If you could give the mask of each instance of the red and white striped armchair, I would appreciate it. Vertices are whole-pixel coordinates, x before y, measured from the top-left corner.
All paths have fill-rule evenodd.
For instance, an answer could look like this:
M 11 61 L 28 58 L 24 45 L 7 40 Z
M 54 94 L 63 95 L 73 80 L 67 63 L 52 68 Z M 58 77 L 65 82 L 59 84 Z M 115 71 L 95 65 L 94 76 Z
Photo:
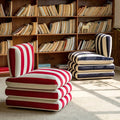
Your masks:
M 58 111 L 62 109 L 65 106 L 71 101 L 72 97 L 71 93 L 72 87 L 70 80 L 72 79 L 72 74 L 68 71 L 58 69 L 50 68 L 46 68 L 34 70 L 34 53 L 33 46 L 28 43 L 24 43 L 26 44 L 21 44 L 11 47 L 8 52 L 8 63 L 11 77 L 6 80 L 7 87 L 5 92 L 8 97 L 7 98 L 6 102 L 7 106 L 14 107 L 22 108 L 37 109 L 43 110 Z

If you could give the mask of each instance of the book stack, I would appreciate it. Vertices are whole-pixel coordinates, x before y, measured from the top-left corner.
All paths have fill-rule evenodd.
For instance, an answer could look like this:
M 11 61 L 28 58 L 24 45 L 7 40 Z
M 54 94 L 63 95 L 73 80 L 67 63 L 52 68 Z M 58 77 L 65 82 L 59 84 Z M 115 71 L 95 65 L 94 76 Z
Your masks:
M 112 3 L 102 6 L 98 7 L 99 6 L 92 7 L 82 6 L 84 7 L 79 8 L 77 12 L 78 14 L 78 16 L 107 16 L 112 15 Z
M 66 64 L 60 64 L 56 65 L 56 68 L 63 69 L 64 70 L 68 70 L 68 65 Z
M 91 50 L 95 49 L 95 41 L 93 40 L 80 40 L 77 50 Z
M 51 68 L 51 64 L 38 64 L 38 69 L 43 68 Z
M 75 33 L 75 19 L 71 19 L 67 21 L 63 21 L 55 22 L 50 24 L 50 30 L 48 27 L 46 24 L 47 23 L 39 24 L 38 27 L 38 33 L 41 34 L 57 34 L 62 33 L 60 34 L 69 33 Z
M 12 40 L 9 40 L 5 41 L 1 41 L 0 44 L 0 54 L 7 54 L 8 49 L 12 46 L 13 46 L 13 41 Z
M 90 22 L 86 23 L 80 22 L 78 28 L 78 33 L 95 33 L 106 32 L 110 32 L 111 30 L 112 25 L 111 27 L 112 23 L 112 19 L 109 19 L 105 21 L 98 21 Z
M 28 4 L 24 6 L 19 9 L 15 15 L 16 16 L 37 16 L 37 5 L 34 5 Z
M 39 46 L 39 52 L 47 52 L 60 51 L 69 51 L 74 50 L 75 46 L 75 37 L 70 37 L 72 38 L 68 38 L 64 40 L 51 42 L 47 43 L 44 43 Z
M 38 40 L 35 40 L 29 43 L 33 46 L 34 49 L 34 52 L 37 53 L 38 51 Z
M 38 29 L 38 25 L 37 22 L 32 22 L 32 24 L 27 24 L 22 26 L 13 32 L 13 35 L 36 35 L 38 32 L 37 27 Z
M 12 31 L 12 22 L 8 22 L 10 23 L 1 23 L 0 26 L 0 35 L 11 35 Z
M 0 4 L 0 17 L 11 16 L 12 16 L 12 2 L 13 1 L 9 0 L 6 2 L 6 6 L 7 6 L 4 12 L 3 6 L 4 5 Z
M 76 2 L 73 2 L 69 4 L 61 4 L 57 5 L 43 6 L 38 6 L 38 15 L 41 16 L 74 16 L 76 11 Z

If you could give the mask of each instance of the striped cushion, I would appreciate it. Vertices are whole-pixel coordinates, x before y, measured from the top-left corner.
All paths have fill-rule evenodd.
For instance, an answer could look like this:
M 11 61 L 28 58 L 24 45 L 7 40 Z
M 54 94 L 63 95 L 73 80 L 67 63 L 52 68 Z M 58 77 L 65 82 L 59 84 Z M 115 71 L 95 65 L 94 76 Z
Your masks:
M 58 111 L 60 110 L 68 104 L 68 102 L 70 102 L 72 98 L 72 97 L 71 93 L 68 93 L 67 95 L 57 101 L 53 102 L 55 101 L 42 100 L 32 99 L 26 99 L 23 97 L 18 97 L 14 96 L 10 97 L 7 98 L 6 103 L 8 106 L 15 107 L 23 108 L 36 109 L 45 110 Z
M 100 33 L 101 34 L 97 34 L 96 37 L 95 43 L 96 47 L 96 53 L 103 55 L 106 57 L 110 57 L 111 56 L 112 46 L 112 39 L 111 35 L 108 35 Z
M 32 98 L 40 99 L 41 101 L 41 99 L 44 100 L 53 100 L 55 101 L 62 98 L 63 97 L 67 94 L 71 92 L 72 88 L 72 84 L 69 82 L 66 84 L 62 87 L 61 87 L 54 91 L 42 90 L 34 89 L 36 90 L 31 89 L 33 90 L 27 89 L 22 89 L 18 88 L 20 89 L 16 88 L 7 88 L 5 93 L 6 93 L 7 96 L 17 96 L 21 97 L 20 96 L 31 99 Z
M 102 71 L 100 70 L 105 71 L 107 70 L 110 71 L 112 70 L 113 72 L 114 68 L 114 64 L 105 64 L 99 65 L 101 64 L 95 65 L 96 64 L 85 65 L 77 64 L 73 62 L 69 61 L 68 64 L 68 68 L 71 68 L 75 70 L 76 71 L 83 72 L 89 70 L 95 70 Z
M 98 72 L 94 71 L 93 73 L 93 71 L 85 72 L 84 73 L 78 72 L 72 69 L 69 69 L 70 73 L 71 72 L 73 77 L 79 80 L 80 79 L 93 79 L 106 78 L 113 78 L 114 76 L 114 71 L 110 72 Z
M 33 71 L 19 77 L 15 78 L 8 78 L 6 82 L 8 87 L 24 88 L 37 89 L 45 89 L 54 90 L 60 87 L 61 87 L 67 83 L 72 79 L 72 76 L 70 72 L 65 70 L 56 69 L 50 68 L 42 68 L 44 69 L 33 70 Z
M 70 53 L 68 57 L 69 60 L 75 62 L 77 64 L 109 64 L 113 63 L 113 58 L 109 57 L 104 57 L 106 56 L 99 55 L 95 53 L 86 51 L 85 52 L 79 51 L 71 53 Z
M 34 53 L 33 46 L 31 44 L 27 43 L 28 44 L 22 44 L 11 47 L 8 51 L 8 64 L 11 76 L 14 77 L 19 77 L 19 76 L 27 73 L 32 71 L 34 67 Z

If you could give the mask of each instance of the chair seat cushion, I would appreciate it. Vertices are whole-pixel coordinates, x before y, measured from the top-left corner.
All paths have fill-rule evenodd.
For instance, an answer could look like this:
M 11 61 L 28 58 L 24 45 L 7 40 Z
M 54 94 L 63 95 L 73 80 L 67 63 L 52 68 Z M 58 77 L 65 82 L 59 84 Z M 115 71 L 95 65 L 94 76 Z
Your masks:
M 79 72 L 72 69 L 69 69 L 70 73 L 71 72 L 73 77 L 79 80 L 80 79 L 93 79 L 106 78 L 113 78 L 115 73 L 113 72 L 115 71 L 96 71 L 90 70 L 92 71 L 87 71 Z
M 67 95 L 57 101 L 53 102 L 55 101 L 45 100 L 47 101 L 43 100 L 32 99 L 28 99 L 21 97 L 15 97 L 17 96 L 8 97 L 6 101 L 6 104 L 11 107 L 24 108 L 34 109 L 43 110 L 59 111 L 60 110 L 68 104 L 68 102 L 70 102 L 72 98 L 72 97 L 71 93 L 68 93 Z
M 62 87 L 61 87 L 54 91 L 42 90 L 34 89 L 36 90 L 31 89 L 33 90 L 27 89 L 14 88 L 10 88 L 8 87 L 5 92 L 7 96 L 17 96 L 21 97 L 19 96 L 26 98 L 30 98 L 28 99 L 35 98 L 41 100 L 50 100 L 55 101 L 62 98 L 63 97 L 67 94 L 71 92 L 72 88 L 72 84 L 69 82 L 66 84 Z
M 6 81 L 7 86 L 10 87 L 22 88 L 37 89 L 52 90 L 56 90 L 56 89 L 61 87 L 67 83 L 72 79 L 72 76 L 70 72 L 65 70 L 56 69 L 50 68 L 45 68 L 41 69 L 33 70 L 33 71 L 19 77 L 13 78 L 8 78 Z
M 79 71 L 79 72 L 83 71 L 92 70 L 96 70 L 101 71 L 101 70 L 105 71 L 108 70 L 106 71 L 110 70 L 111 71 L 112 70 L 113 72 L 114 68 L 114 64 L 101 64 L 103 65 L 99 64 L 98 65 L 96 64 L 89 64 L 91 65 L 87 64 L 86 65 L 84 64 L 77 64 L 73 62 L 69 61 L 68 64 L 68 68 L 71 69 L 71 68 L 75 70 L 75 71 Z
M 102 55 L 97 54 L 93 52 L 89 52 L 85 51 L 86 52 L 81 51 L 77 51 L 77 52 L 70 53 L 68 57 L 69 60 L 75 62 L 77 64 L 112 64 L 113 62 L 113 58 L 111 57 L 106 57 Z

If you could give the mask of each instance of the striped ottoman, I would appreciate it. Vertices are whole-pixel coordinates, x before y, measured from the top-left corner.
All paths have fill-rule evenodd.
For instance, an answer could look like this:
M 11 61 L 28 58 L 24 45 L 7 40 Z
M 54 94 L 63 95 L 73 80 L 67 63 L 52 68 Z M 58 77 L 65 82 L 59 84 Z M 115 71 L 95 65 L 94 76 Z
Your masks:
M 6 101 L 6 103 L 8 106 L 24 108 L 39 109 L 45 110 L 58 111 L 60 110 L 68 104 L 68 102 L 70 102 L 72 98 L 71 92 L 72 88 L 71 82 L 70 81 L 72 77 L 70 72 L 64 70 L 49 68 L 45 69 L 44 67 L 43 69 L 33 70 L 33 71 L 19 77 L 15 78 L 8 78 L 6 81 L 7 86 L 6 93 L 6 94 L 8 97 Z
M 71 93 L 72 87 L 71 82 L 72 76 L 70 72 L 68 71 L 58 69 L 50 68 L 38 69 L 34 70 L 34 50 L 32 45 L 28 43 L 23 43 L 25 44 L 21 44 L 11 47 L 8 52 L 8 64 L 11 76 L 11 77 L 6 80 L 7 87 L 5 92 L 8 97 L 7 96 L 6 102 L 7 106 L 12 107 L 25 108 L 34 109 L 47 110 L 54 111 L 58 111 L 62 109 L 64 107 L 71 101 L 72 97 Z
M 80 79 L 90 79 L 107 78 L 113 78 L 114 76 L 114 63 L 113 65 L 114 60 L 111 56 L 112 42 L 112 37 L 109 35 L 104 34 L 100 33 L 101 34 L 97 34 L 95 40 L 96 50 L 96 54 L 95 52 L 83 51 L 77 51 L 69 54 L 68 57 L 69 61 L 68 64 L 68 68 L 69 70 L 72 74 L 72 76 L 79 80 Z

